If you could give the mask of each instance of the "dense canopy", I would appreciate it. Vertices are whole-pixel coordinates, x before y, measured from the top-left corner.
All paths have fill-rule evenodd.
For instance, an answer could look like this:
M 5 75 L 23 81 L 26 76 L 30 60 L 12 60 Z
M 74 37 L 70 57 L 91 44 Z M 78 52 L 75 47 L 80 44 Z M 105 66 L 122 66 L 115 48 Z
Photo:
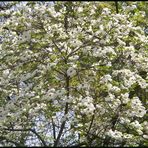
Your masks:
M 1 11 L 0 15 L 3 20 L 0 26 L 0 33 L 1 37 L 0 46 L 0 146 L 74 146 L 148 146 L 147 97 L 148 99 L 148 53 L 147 10 L 148 3 L 139 1 L 135 2 L 76 2 L 65 1 L 61 2 L 7 2 L 7 4 L 0 6 Z

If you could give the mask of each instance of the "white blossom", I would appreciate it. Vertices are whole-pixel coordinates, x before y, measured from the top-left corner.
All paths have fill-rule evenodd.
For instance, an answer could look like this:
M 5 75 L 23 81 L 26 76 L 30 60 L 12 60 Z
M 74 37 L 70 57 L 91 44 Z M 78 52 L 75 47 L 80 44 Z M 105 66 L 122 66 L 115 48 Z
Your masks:
M 70 67 L 67 71 L 67 75 L 71 77 L 72 77 L 76 74 L 76 70 L 72 67 Z

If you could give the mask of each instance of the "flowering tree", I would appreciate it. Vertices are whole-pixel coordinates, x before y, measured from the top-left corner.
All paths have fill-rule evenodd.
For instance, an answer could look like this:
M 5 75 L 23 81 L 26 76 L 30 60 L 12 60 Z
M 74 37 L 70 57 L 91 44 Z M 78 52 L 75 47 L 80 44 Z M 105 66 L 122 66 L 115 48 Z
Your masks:
M 135 2 L 128 5 L 120 4 L 117 13 L 113 7 L 114 3 L 94 2 L 61 2 L 49 3 L 25 2 L 17 6 L 15 11 L 10 9 L 1 11 L 1 15 L 9 15 L 9 18 L 0 26 L 0 32 L 2 35 L 2 42 L 0 46 L 0 144 L 3 146 L 31 146 L 35 145 L 46 146 L 139 146 L 147 146 L 148 133 L 147 110 L 148 82 L 148 45 L 147 43 L 148 39 L 147 35 L 144 31 L 146 22 L 144 20 L 146 13 L 138 9 L 142 4 L 142 2 Z

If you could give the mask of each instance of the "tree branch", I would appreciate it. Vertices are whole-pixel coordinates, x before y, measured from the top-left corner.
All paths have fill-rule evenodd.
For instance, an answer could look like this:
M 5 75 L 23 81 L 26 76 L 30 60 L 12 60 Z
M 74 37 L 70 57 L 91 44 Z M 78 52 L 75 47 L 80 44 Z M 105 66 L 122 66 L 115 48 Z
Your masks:
M 61 52 L 62 49 L 58 46 L 54 40 L 52 40 L 52 41 L 54 45 L 58 50 L 61 54 L 62 56 L 62 50 Z M 65 57 L 64 56 L 60 57 L 64 60 L 65 60 Z
M 15 131 L 30 131 L 35 134 L 45 147 L 47 147 L 46 143 L 38 133 L 33 129 L 13 129 L 5 128 L 1 130 Z
M 56 140 L 54 144 L 54 147 L 58 147 L 57 146 L 61 137 L 63 131 L 65 127 L 66 121 L 67 120 L 64 120 L 61 125 L 61 127 L 58 135 Z M 69 78 L 66 74 L 66 84 L 67 96 L 67 100 L 69 97 Z M 70 104 L 66 103 L 65 107 L 65 111 L 64 115 L 66 115 L 68 112 L 68 105 Z M 65 62 L 66 62 L 66 61 L 65 60 Z
M 55 124 L 53 120 L 53 117 L 52 120 L 53 131 L 54 143 L 55 144 L 56 137 Z
M 7 137 L 1 136 L 0 137 L 0 141 L 6 140 L 6 142 L 11 142 L 9 143 L 16 144 L 14 145 L 20 147 L 21 145 L 20 144 L 16 142 L 6 138 Z
M 42 138 L 35 130 L 31 129 L 29 130 L 32 131 L 40 140 L 44 146 L 45 147 L 47 147 L 46 143 Z
M 95 112 L 94 111 L 94 115 L 93 113 L 91 121 L 89 128 L 87 132 L 87 136 L 88 136 L 92 126 L 94 120 L 95 114 L 94 116 Z
M 115 1 L 116 13 L 118 14 L 119 13 L 118 6 L 118 1 Z

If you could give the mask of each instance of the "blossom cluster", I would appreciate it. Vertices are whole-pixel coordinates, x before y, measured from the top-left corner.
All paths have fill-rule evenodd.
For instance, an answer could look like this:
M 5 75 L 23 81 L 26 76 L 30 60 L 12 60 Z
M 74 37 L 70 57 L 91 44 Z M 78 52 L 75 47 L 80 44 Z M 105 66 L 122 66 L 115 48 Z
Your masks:
M 83 2 L 56 2 L 50 5 L 26 2 L 18 10 L 10 12 L 6 10 L 1 12 L 2 15 L 6 14 L 11 16 L 0 26 L 0 32 L 3 38 L 0 47 L 0 118 L 0 126 L 10 125 L 13 120 L 15 126 L 22 124 L 26 127 L 34 124 L 33 117 L 37 117 L 41 114 L 49 120 L 49 128 L 55 128 L 59 134 L 63 127 L 68 131 L 72 130 L 80 133 L 81 141 L 84 142 L 94 135 L 94 147 L 98 144 L 103 145 L 103 143 L 108 136 L 114 139 L 112 143 L 113 146 L 122 145 L 122 141 L 125 141 L 125 145 L 129 146 L 134 145 L 144 143 L 147 138 L 148 132 L 146 119 L 147 113 L 148 79 L 148 54 L 147 49 L 148 37 L 144 32 L 144 27 L 139 25 L 139 21 L 145 18 L 144 12 L 138 11 L 137 5 L 123 6 L 124 11 L 117 14 L 107 7 L 101 8 L 102 3 Z M 78 126 L 71 127 L 75 120 Z M 68 119 L 68 125 L 65 123 Z M 48 137 L 44 132 L 43 135 Z

